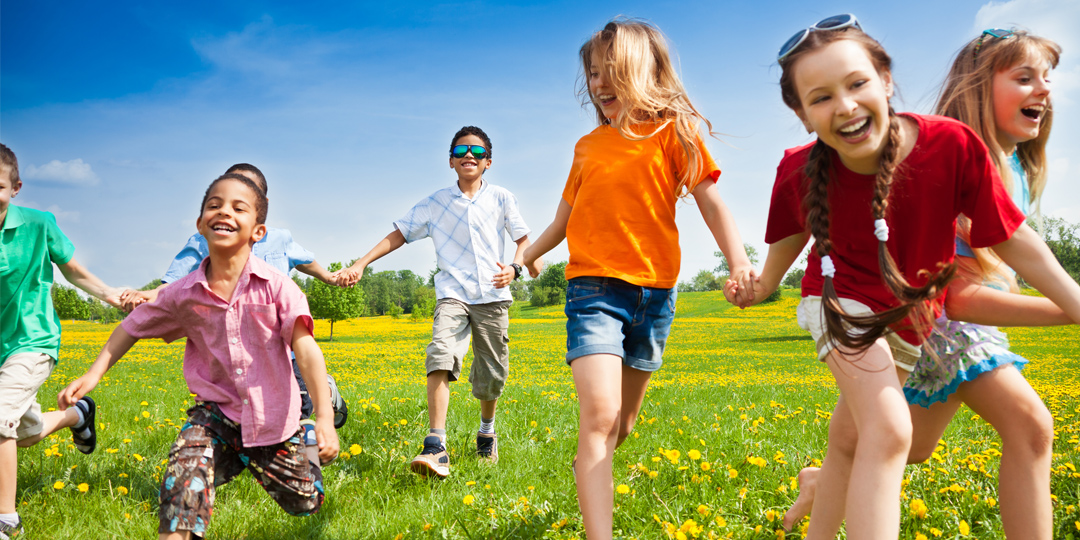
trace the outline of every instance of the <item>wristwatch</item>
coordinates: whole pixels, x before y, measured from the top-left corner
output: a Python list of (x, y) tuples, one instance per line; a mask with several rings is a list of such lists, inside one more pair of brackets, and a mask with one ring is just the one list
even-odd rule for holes
[(516, 263), (512, 263), (510, 266), (514, 269), (515, 273), (514, 279), (516, 280), (518, 279), (522, 276), (523, 272), (522, 266)]

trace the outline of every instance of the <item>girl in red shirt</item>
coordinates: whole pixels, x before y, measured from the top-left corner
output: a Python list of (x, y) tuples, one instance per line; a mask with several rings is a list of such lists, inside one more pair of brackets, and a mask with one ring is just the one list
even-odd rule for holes
[[(819, 136), (815, 143), (788, 151), (778, 168), (766, 237), (771, 248), (754, 296), (762, 299), (773, 290), (812, 236), (815, 240), (802, 286), (799, 323), (815, 337), (819, 356), (831, 369), (841, 393), (830, 425), (828, 450), (822, 468), (808, 538), (834, 538), (846, 515), (848, 539), (897, 537), (899, 529), (899, 497), (902, 474), (912, 439), (912, 424), (902, 385), (921, 353), (921, 344), (940, 309), (939, 296), (955, 273), (955, 218), (962, 213), (972, 219), (971, 246), (993, 248), (1007, 262), (1076, 321), (1080, 321), (1080, 288), (1062, 269), (1006, 193), (992, 159), (977, 134), (959, 122), (941, 117), (895, 114), (889, 103), (893, 90), (891, 60), (880, 44), (865, 34), (852, 14), (828, 18), (792, 37), (780, 51), (782, 97), (808, 129)], [(724, 290), (732, 300), (740, 285), (731, 282)]]

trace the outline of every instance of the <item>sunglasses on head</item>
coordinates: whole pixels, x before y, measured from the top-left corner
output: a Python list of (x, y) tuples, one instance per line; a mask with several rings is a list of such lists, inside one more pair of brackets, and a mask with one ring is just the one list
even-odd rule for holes
[(973, 59), (976, 59), (987, 36), (1000, 39), (1006, 39), (1016, 34), (1013, 30), (1001, 29), (987, 29), (982, 32), (975, 45), (973, 52)]
[(778, 63), (782, 62), (791, 52), (804, 42), (811, 32), (818, 30), (839, 30), (852, 27), (862, 30), (857, 18), (852, 14), (847, 14), (835, 15), (821, 20), (814, 25), (798, 32), (786, 41), (779, 50), (777, 59)]
[(451, 157), (460, 159), (471, 153), (472, 157), (478, 160), (487, 159), (490, 155), (485, 147), (478, 145), (456, 145), (451, 148), (450, 153)]

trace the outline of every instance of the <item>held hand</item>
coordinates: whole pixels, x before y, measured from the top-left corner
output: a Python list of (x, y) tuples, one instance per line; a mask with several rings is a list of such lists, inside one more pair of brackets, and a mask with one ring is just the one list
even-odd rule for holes
[(515, 279), (515, 272), (512, 266), (505, 265), (500, 262), (496, 262), (500, 269), (498, 273), (494, 274), (492, 281), (493, 285), (497, 288), (503, 288), (509, 285)]
[(755, 299), (755, 285), (757, 282), (757, 275), (755, 270), (751, 266), (732, 269), (730, 278), (738, 282), (738, 290), (736, 296), (736, 304), (741, 308), (747, 307), (753, 303)]
[(153, 302), (157, 296), (157, 290), (143, 291), (137, 291), (130, 289), (126, 289), (120, 296), (120, 308), (127, 312), (131, 312), (136, 307), (144, 303)]
[(104, 290), (105, 298), (105, 302), (114, 308), (123, 309), (123, 304), (121, 300), (121, 295), (131, 289), (128, 289), (111, 287)]
[(737, 294), (739, 289), (738, 282), (730, 279), (728, 279), (725, 284), (723, 288), (724, 295), (726, 300), (730, 303), (734, 305), (738, 306), (736, 299)]
[(318, 443), (318, 453), (322, 464), (328, 464), (338, 457), (340, 449), (340, 445), (337, 433), (333, 425), (333, 417), (331, 416), (325, 419), (317, 417), (316, 421), (315, 432)]
[(63, 411), (74, 405), (83, 397), (95, 388), (100, 378), (87, 373), (77, 379), (71, 383), (58, 394), (57, 399), (58, 409)]

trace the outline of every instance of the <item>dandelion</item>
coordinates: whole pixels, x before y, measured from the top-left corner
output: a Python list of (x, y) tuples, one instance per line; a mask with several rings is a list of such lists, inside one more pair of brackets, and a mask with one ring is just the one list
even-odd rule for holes
[(942, 532), (942, 531), (936, 528), (931, 528), (930, 530), (931, 534), (935, 537), (941, 537), (943, 533)]
[(433, 524), (429, 523), (425, 523), (423, 527), (424, 532), (425, 531), (429, 531), (433, 528)]
[(701, 452), (696, 449), (692, 449), (688, 451), (687, 456), (692, 460), (696, 460), (694, 461), (701, 459)]
[(928, 509), (927, 505), (925, 503), (922, 499), (914, 499), (910, 504), (910, 513), (914, 516), (919, 519), (925, 519)]
[(89, 485), (86, 483), (80, 483), (77, 487), (78, 491), (82, 493), (86, 493), (89, 489)]
[(917, 533), (915, 540), (928, 540), (928, 537), (925, 535), (921, 533)]
[(732, 468), (733, 469), (729, 469), (728, 474), (729, 478), (733, 479), (737, 478), (738, 474), (738, 471)]
[(362, 453), (362, 448), (360, 445), (356, 444), (352, 444), (349, 449), (349, 452), (353, 455), (358, 455)]
[(471, 486), (476, 485), (476, 482), (474, 481), (467, 481), (466, 484), (467, 487)]
[(143, 401), (139, 404), (142, 406), (148, 406), (148, 402), (147, 401)]
[(623, 495), (628, 494), (630, 491), (630, 487), (625, 484), (620, 484), (620, 485), (616, 487), (616, 492)]
[(967, 536), (970, 532), (970, 527), (965, 520), (961, 520), (959, 524), (959, 531), (962, 536)]
[(63, 489), (65, 485), (64, 482), (60, 481), (56, 481), (53, 485), (53, 489), (58, 490)]
[(397, 422), (402, 426), (404, 426), (408, 424), (407, 420), (405, 419), (401, 419)]
[(704, 516), (708, 515), (710, 511), (709, 511), (708, 507), (703, 504), (702, 504), (697, 507), (697, 511), (700, 515)]
[(471, 494), (467, 494), (463, 499), (463, 503), (466, 505), (471, 505), (474, 503), (475, 497)]
[(143, 418), (148, 418), (150, 417), (150, 413), (147, 411), (142, 411), (141, 415), (142, 415)]
[(136, 460), (141, 462), (142, 461), (144, 460), (144, 457), (139, 454), (136, 453), (132, 455)]
[(129, 492), (128, 488), (127, 488), (123, 486), (118, 486), (116, 491), (122, 495), (127, 495)]
[(727, 524), (725, 519), (721, 516), (716, 516), (715, 520), (717, 527), (722, 528), (726, 527)]
[(709, 471), (711, 468), (711, 464), (708, 462), (702, 462), (700, 466), (701, 470), (704, 471)]

